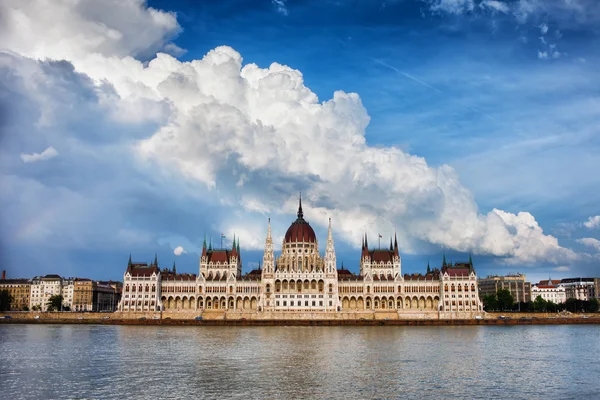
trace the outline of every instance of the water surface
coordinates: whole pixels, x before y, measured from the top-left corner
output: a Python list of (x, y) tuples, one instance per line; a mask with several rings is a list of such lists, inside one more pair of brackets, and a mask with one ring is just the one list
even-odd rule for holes
[(427, 327), (399, 326), (345, 327), (189, 327), (73, 325), (1, 325), (0, 330), (0, 395), (5, 399), (96, 398), (304, 398), (352, 399), (373, 398), (508, 398), (517, 399), (600, 398), (600, 326), (481, 326)]

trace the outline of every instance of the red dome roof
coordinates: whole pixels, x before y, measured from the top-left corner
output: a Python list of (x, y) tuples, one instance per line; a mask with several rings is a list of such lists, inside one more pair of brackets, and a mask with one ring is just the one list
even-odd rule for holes
[(284, 241), (285, 243), (296, 242), (316, 242), (316, 236), (314, 231), (308, 222), (303, 219), (303, 214), (301, 202), (301, 198), (300, 198), (298, 211), (297, 215), (298, 217), (296, 221), (294, 221), (288, 229), (286, 233)]
[(290, 226), (286, 233), (284, 241), (287, 243), (292, 242), (316, 242), (316, 236), (314, 231), (307, 221), (298, 219)]

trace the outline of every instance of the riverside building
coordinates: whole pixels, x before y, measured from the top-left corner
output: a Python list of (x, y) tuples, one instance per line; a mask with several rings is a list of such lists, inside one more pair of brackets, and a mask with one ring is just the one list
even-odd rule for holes
[(567, 298), (566, 294), (566, 290), (564, 286), (560, 285), (560, 281), (554, 281), (550, 280), (546, 281), (543, 281), (537, 284), (531, 286), (531, 298), (533, 302), (539, 296), (541, 296), (543, 300), (552, 302), (556, 304), (560, 304), (565, 302)]
[(526, 276), (523, 274), (510, 274), (512, 275), (498, 276), (489, 276), (478, 280), (480, 294), (482, 297), (488, 295), (495, 295), (499, 289), (508, 289), (515, 302), (528, 302), (532, 300), (531, 289), (531, 283), (526, 281)]
[(12, 298), (10, 306), (10, 311), (24, 311), (29, 309), (30, 302), (31, 282), (29, 279), (6, 279), (6, 271), (2, 270), (2, 277), (0, 280), (0, 291), (7, 291)]
[(354, 274), (343, 268), (338, 269), (330, 219), (324, 255), (320, 252), (318, 239), (309, 223), (305, 220), (300, 199), (296, 220), (290, 225), (284, 237), (280, 254), (276, 257), (269, 219), (261, 268), (242, 275), (242, 260), (239, 241), (234, 238), (232, 249), (215, 249), (204, 241), (198, 274), (177, 274), (175, 265), (170, 269), (160, 270), (156, 256), (153, 263), (133, 263), (130, 257), (124, 277), (122, 298), (117, 310), (124, 312), (167, 311), (204, 311), (217, 310), (235, 313), (285, 313), (301, 314), (379, 311), (406, 313), (461, 313), (467, 316), (482, 311), (476, 274), (471, 260), (467, 263), (446, 263), (445, 256), (440, 269), (428, 270), (426, 274), (403, 275), (397, 239), (390, 239), (389, 249), (369, 249), (367, 234), (363, 237), (359, 274)]

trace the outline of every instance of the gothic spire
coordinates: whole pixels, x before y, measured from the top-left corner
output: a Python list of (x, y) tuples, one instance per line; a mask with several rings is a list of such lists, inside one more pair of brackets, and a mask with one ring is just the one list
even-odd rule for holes
[(157, 253), (155, 253), (154, 263), (153, 264), (154, 266), (158, 266)]
[(204, 235), (203, 245), (203, 249), (206, 249), (207, 246), (206, 241), (206, 235)]
[(442, 265), (444, 268), (447, 264), (445, 254), (444, 252), (443, 257), (443, 261)]
[(172, 269), (173, 274), (176, 274), (176, 265), (175, 261), (174, 261)]
[(131, 254), (130, 252), (128, 263), (128, 267), (132, 266), (132, 261)]
[(297, 214), (298, 218), (299, 219), (303, 219), (303, 215), (301, 199), (301, 193), (300, 191), (299, 201), (299, 205)]
[(390, 249), (388, 250), (393, 251), (393, 244), (391, 236), (390, 239)]
[(209, 240), (209, 250), (212, 250), (212, 236)]
[(368, 249), (368, 239), (366, 231), (365, 234), (365, 248)]
[(236, 250), (236, 241), (235, 234), (234, 232), (233, 239), (232, 250)]

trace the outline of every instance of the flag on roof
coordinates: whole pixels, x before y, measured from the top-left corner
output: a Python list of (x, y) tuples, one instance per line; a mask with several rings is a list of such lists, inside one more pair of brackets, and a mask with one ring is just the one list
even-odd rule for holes
[(383, 237), (380, 233), (379, 236), (379, 238), (382, 238)]
[(226, 237), (222, 232), (221, 237), (222, 238), (226, 238)]

